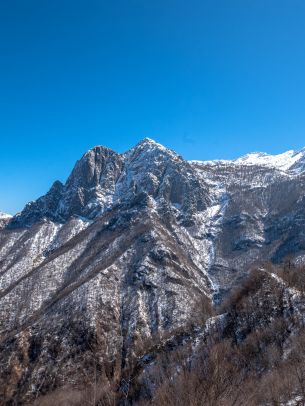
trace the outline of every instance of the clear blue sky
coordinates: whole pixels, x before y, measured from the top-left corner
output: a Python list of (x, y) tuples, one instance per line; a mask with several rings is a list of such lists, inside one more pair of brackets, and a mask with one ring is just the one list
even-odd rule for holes
[(150, 137), (174, 149), (188, 159), (233, 158), (250, 151), (280, 152), (289, 149), (297, 149), (305, 146), (305, 0), (116, 0), (0, 0), (0, 210), (13, 213), (22, 208), (25, 203), (46, 192), (55, 179), (65, 180), (75, 161), (91, 146), (102, 144), (121, 152), (132, 146), (142, 138)]

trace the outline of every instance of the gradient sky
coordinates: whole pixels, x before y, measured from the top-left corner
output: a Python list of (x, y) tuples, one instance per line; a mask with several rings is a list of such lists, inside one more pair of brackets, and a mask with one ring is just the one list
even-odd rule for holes
[(145, 137), (150, 137), (175, 150), (188, 159), (233, 158), (250, 151), (281, 152), (288, 149), (299, 149), (305, 145), (305, 0), (106, 0), (0, 0), (0, 210), (13, 213), (21, 209), (25, 203), (46, 192), (55, 179), (65, 180), (77, 159), (91, 146), (102, 144), (121, 152), (126, 150)]

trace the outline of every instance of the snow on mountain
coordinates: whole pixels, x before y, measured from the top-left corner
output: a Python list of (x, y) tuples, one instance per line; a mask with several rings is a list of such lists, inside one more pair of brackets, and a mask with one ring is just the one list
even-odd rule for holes
[[(290, 150), (286, 152), (276, 155), (269, 155), (265, 153), (251, 153), (239, 158), (233, 161), (234, 163), (242, 165), (258, 165), (265, 166), (278, 169), (284, 171), (295, 170), (292, 168), (295, 168), (297, 163), (304, 160), (305, 154), (305, 149), (298, 151)], [(305, 167), (298, 167), (298, 171), (303, 170)]]
[(0, 211), (0, 219), (8, 219), (12, 217), (11, 215)]
[[(75, 165), (65, 184), (56, 181), (46, 195), (26, 205), (23, 211), (12, 218), (5, 215), (0, 231), (0, 341), (5, 347), (0, 359), (2, 365), (8, 365), (9, 374), (5, 369), (2, 380), (9, 381), (15, 370), (21, 371), (14, 385), (28, 395), (48, 389), (41, 387), (41, 376), (46, 376), (62, 385), (74, 379), (76, 367), (82, 370), (85, 355), (90, 353), (93, 343), (100, 342), (98, 357), (108, 363), (116, 376), (122, 374), (121, 368), (127, 368), (135, 347), (147, 339), (173, 331), (185, 325), (198, 301), (203, 299), (219, 301), (244, 278), (251, 267), (260, 260), (279, 262), (289, 254), (297, 258), (305, 254), (304, 232), (305, 228), (305, 177), (302, 171), (305, 166), (305, 150), (272, 156), (258, 153), (250, 154), (233, 161), (187, 161), (173, 151), (147, 138), (125, 153), (121, 154), (101, 146), (94, 147), (85, 153)], [(21, 356), (25, 348), (29, 348), (30, 357)], [(92, 341), (87, 349), (86, 337)]]
[(156, 151), (161, 152), (168, 154), (169, 154), (174, 157), (178, 155), (173, 151), (165, 147), (161, 144), (155, 141), (150, 138), (147, 137), (142, 140), (134, 147), (130, 149), (130, 150), (123, 154), (125, 156), (130, 156), (134, 151), (139, 150), (145, 155), (146, 154), (150, 155), (151, 153), (155, 153)]
[(0, 211), (0, 228), (4, 227), (9, 222), (12, 217), (12, 216), (6, 213), (4, 213)]
[(305, 148), (298, 151), (290, 150), (280, 154), (274, 155), (270, 155), (266, 153), (258, 152), (250, 153), (238, 158), (234, 160), (223, 160), (201, 161), (189, 161), (197, 164), (212, 165), (230, 165), (257, 166), (261, 166), (269, 168), (274, 168), (284, 172), (288, 172), (292, 174), (296, 174), (304, 171), (305, 167)]

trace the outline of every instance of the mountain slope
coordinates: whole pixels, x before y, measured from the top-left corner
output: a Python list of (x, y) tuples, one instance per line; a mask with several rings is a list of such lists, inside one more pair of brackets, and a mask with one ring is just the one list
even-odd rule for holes
[(149, 139), (145, 139), (123, 155), (99, 146), (91, 149), (77, 162), (66, 183), (55, 182), (46, 195), (26, 205), (23, 211), (12, 218), (6, 218), (0, 231), (0, 325), (2, 398), (8, 401), (14, 397), (23, 403), (68, 383), (81, 384), (90, 376), (97, 359), (104, 375), (120, 380), (132, 366), (136, 351), (147, 340), (185, 328), (199, 302), (220, 302), (230, 290), (241, 282), (255, 263), (270, 260), (279, 263), (288, 253), (301, 262), (305, 253), (305, 204), (304, 200), (305, 174), (303, 170), (304, 153), (287, 153), (284, 157), (250, 156), (233, 161), (202, 162), (185, 160), (174, 152)]
[(4, 213), (0, 211), (0, 228), (6, 226), (9, 221), (10, 221), (12, 216), (8, 214)]
[(259, 261), (269, 261), (280, 262), (288, 255), (296, 256), (297, 260), (302, 262), (304, 258), (305, 202), (304, 198), (305, 178), (305, 167), (302, 167), (305, 151), (291, 152), (277, 156), (269, 156), (260, 153), (257, 160), (257, 154), (251, 154), (233, 161), (191, 161), (192, 166), (197, 170), (198, 175), (226, 196), (226, 208), (222, 220), (221, 229), (214, 244), (215, 260), (211, 268), (210, 276), (215, 278), (222, 290), (226, 290), (236, 283), (244, 276), (244, 271)]

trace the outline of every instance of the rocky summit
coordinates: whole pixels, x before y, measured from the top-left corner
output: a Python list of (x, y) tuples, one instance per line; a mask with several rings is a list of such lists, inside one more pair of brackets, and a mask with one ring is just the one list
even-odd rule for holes
[[(233, 161), (187, 161), (173, 151), (149, 139), (145, 139), (123, 155), (99, 145), (86, 152), (76, 164), (65, 184), (55, 181), (47, 194), (26, 205), (22, 212), (11, 217), (0, 212), (0, 329), (1, 363), (0, 394), (3, 404), (31, 404), (41, 396), (63, 387), (81, 385), (98, 370), (100, 375), (113, 378), (118, 384), (118, 390), (126, 394), (127, 377), (149, 367), (150, 360), (145, 343), (157, 337), (172, 337), (187, 326), (199, 303), (206, 302), (219, 307), (233, 289), (241, 285), (253, 267), (269, 262), (277, 265), (288, 258), (301, 265), (305, 259), (305, 150), (289, 152), (275, 156), (255, 152)], [(200, 339), (202, 331), (195, 329), (195, 341)], [(142, 364), (136, 357), (140, 347)]]

